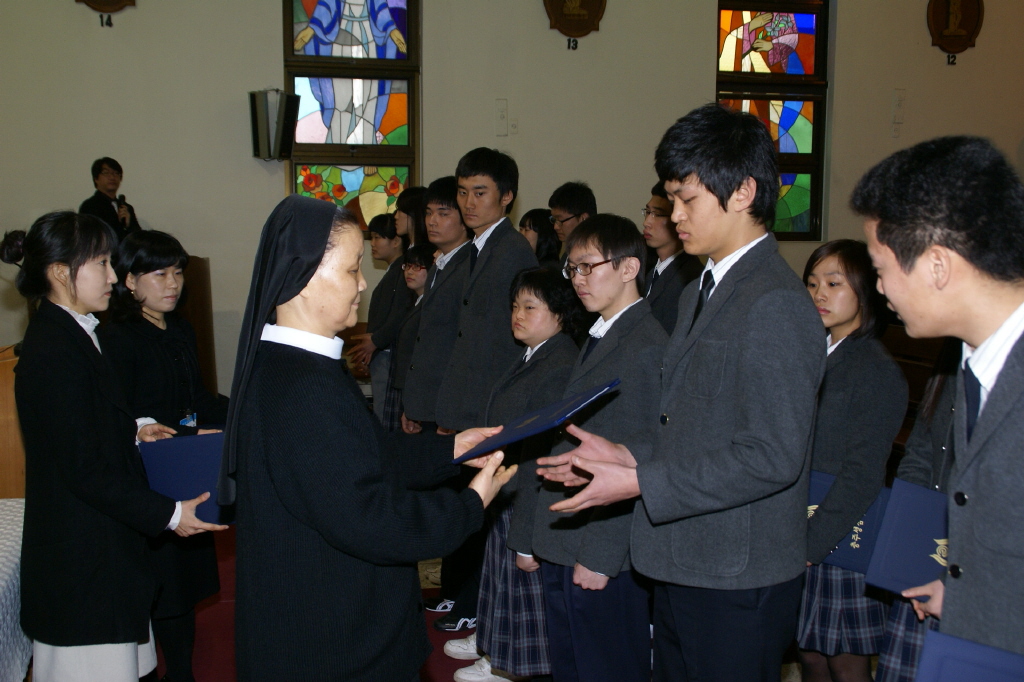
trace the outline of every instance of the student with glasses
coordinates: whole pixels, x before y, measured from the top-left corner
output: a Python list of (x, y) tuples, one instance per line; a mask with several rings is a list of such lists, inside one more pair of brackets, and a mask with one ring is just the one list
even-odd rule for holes
[[(596, 199), (590, 187), (584, 182), (577, 181), (564, 183), (552, 193), (548, 203), (551, 213), (550, 220), (559, 239), (564, 242), (578, 225), (589, 217), (597, 214)], [(563, 254), (561, 263), (564, 267), (567, 254)]]
[(648, 247), (655, 253), (657, 260), (647, 273), (645, 294), (654, 316), (671, 336), (675, 326), (678, 313), (679, 298), (687, 284), (698, 277), (704, 266), (696, 256), (685, 253), (682, 242), (676, 231), (676, 224), (671, 220), (672, 206), (662, 182), (658, 182), (651, 188), (651, 198), (641, 211), (643, 218), (643, 237)]

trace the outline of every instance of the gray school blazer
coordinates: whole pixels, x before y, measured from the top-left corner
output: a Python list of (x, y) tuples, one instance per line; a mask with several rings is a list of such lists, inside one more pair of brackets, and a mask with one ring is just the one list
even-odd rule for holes
[(635, 512), (631, 544), (633, 564), (643, 574), (671, 584), (721, 589), (745, 589), (772, 586), (797, 577), (805, 570), (806, 522), (810, 450), (818, 388), (824, 372), (826, 349), (824, 326), (803, 284), (779, 254), (776, 239), (770, 234), (736, 262), (715, 289), (699, 318), (690, 330), (700, 287), (695, 280), (681, 296), (678, 322), (663, 358), (659, 415), (650, 421), (647, 433), (653, 447), (650, 455), (635, 451), (642, 506)]
[[(671, 335), (674, 330), (678, 314), (680, 296), (687, 285), (702, 274), (703, 266), (698, 258), (684, 252), (678, 254), (653, 284), (646, 297), (654, 316), (663, 326), (667, 334)], [(654, 274), (654, 267), (648, 273), (646, 281), (650, 282)]]
[(1020, 338), (1012, 349), (977, 421), (970, 441), (966, 437), (966, 410), (962, 371), (958, 377), (954, 417), (955, 459), (949, 482), (949, 550), (941, 628), (944, 633), (1024, 654), (1024, 533), (1024, 504), (1020, 501), (1024, 487), (1024, 337)]

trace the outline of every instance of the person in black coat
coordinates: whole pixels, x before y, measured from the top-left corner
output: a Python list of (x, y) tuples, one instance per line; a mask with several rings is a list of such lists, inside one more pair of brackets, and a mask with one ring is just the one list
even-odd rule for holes
[(887, 607), (870, 592), (865, 593), (864, 575), (822, 562), (857, 523), (884, 486), (887, 459), (906, 412), (908, 396), (907, 381), (878, 338), (888, 323), (884, 300), (876, 290), (876, 278), (865, 243), (853, 240), (836, 240), (817, 248), (806, 264), (803, 279), (829, 334), (827, 367), (820, 390), (814, 431), (811, 468), (837, 477), (807, 523), (807, 571), (797, 636), (804, 681), (819, 682), (843, 680), (871, 682), (870, 656), (879, 653)]
[[(393, 402), (398, 415), (404, 413), (403, 394), (407, 372), (412, 359), (420, 324), (423, 297), (425, 292), (429, 271), (434, 262), (435, 247), (428, 242), (411, 246), (407, 251), (403, 268), (403, 281), (413, 297), (413, 306), (407, 310), (398, 334), (391, 360), (391, 390), (393, 394), (389, 394), (386, 399)], [(399, 423), (388, 430), (395, 431), (401, 429), (400, 418)], [(386, 429), (392, 425), (385, 424)], [(388, 411), (393, 411), (389, 406)]]
[(482, 524), (484, 508), (516, 469), (498, 468), (502, 455), (493, 456), (467, 489), (414, 493), (401, 486), (400, 450), (411, 446), (462, 452), (498, 430), (481, 428), (452, 438), (397, 436), (388, 442), (350, 374), (342, 370), (342, 343), (335, 334), (356, 323), (359, 295), (367, 287), (360, 268), (364, 246), (357, 219), (347, 210), (292, 194), (279, 204), (264, 227), (243, 324), (225, 438), (224, 477), (234, 477), (236, 486), (221, 479), (220, 501), (237, 504), (236, 660), (239, 680), (308, 680), (384, 681), (413, 679), (429, 652), (415, 562), (451, 551)]
[(109, 157), (103, 157), (92, 164), (91, 173), (96, 191), (92, 196), (82, 202), (79, 208), (79, 213), (95, 216), (103, 221), (115, 231), (119, 242), (129, 233), (141, 230), (133, 207), (124, 200), (124, 195), (117, 195), (123, 176), (122, 167), (117, 161)]
[[(199, 424), (222, 425), (227, 418), (227, 397), (210, 395), (201, 382), (195, 334), (189, 322), (173, 313), (182, 295), (188, 255), (175, 237), (159, 231), (140, 231), (129, 234), (118, 247), (114, 265), (117, 276), (112, 303), (113, 324), (101, 326), (98, 333), (125, 394), (129, 407), (139, 420), (152, 420), (172, 426), (178, 436), (210, 433)], [(219, 591), (219, 580), (213, 535), (207, 534), (186, 538), (165, 534), (149, 541), (160, 586), (153, 612), (153, 630), (164, 654), (169, 681), (193, 681), (192, 656), (195, 631), (194, 605)]]
[(544, 208), (535, 208), (525, 213), (519, 221), (519, 231), (528, 241), (536, 256), (540, 266), (550, 268), (559, 271), (562, 265), (559, 255), (562, 243), (555, 231), (551, 221), (551, 210)]
[(5, 235), (0, 255), (5, 262), (23, 261), (15, 283), (20, 293), (39, 306), (27, 328), (16, 372), (15, 394), (26, 454), (26, 504), (21, 563), (21, 627), (33, 641), (33, 678), (41, 682), (133, 679), (150, 672), (157, 664), (148, 624), (156, 585), (149, 564), (145, 536), (155, 537), (170, 529), (183, 536), (225, 527), (199, 522), (193, 511), (209, 494), (181, 503), (151, 491), (135, 441), (169, 436), (169, 428), (154, 423), (138, 428), (94, 332), (97, 321), (92, 313), (107, 309), (114, 274), (108, 259), (116, 235), (97, 218), (59, 211), (40, 217), (28, 232), (16, 231)]
[(669, 335), (673, 333), (678, 315), (679, 299), (684, 288), (701, 274), (703, 266), (699, 258), (684, 251), (683, 244), (676, 231), (676, 224), (671, 221), (672, 207), (662, 183), (658, 182), (651, 188), (651, 197), (642, 211), (644, 217), (643, 234), (646, 243), (656, 256), (656, 260), (647, 273), (645, 296), (651, 308), (652, 313)]

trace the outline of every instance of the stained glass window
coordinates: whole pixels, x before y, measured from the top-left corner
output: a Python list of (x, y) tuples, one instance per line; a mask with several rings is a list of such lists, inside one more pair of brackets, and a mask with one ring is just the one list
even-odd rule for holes
[(363, 229), (374, 216), (393, 212), (397, 197), (408, 184), (409, 167), (395, 166), (390, 167), (295, 164), (295, 192), (305, 196), (331, 202), (350, 210), (360, 219)]
[(809, 233), (811, 229), (812, 183), (812, 175), (803, 173), (785, 173), (781, 174), (781, 186), (779, 198), (776, 208), (776, 218), (773, 231), (788, 233)]
[(294, 82), (294, 93), (300, 95), (299, 117), (296, 126), (295, 142), (304, 144), (407, 145), (409, 137), (408, 125), (409, 117), (408, 82), (404, 80), (386, 80), (346, 78), (295, 77)]
[(373, 59), (404, 60), (408, 54), (408, 19), (407, 0), (292, 0), (293, 48), (295, 56), (334, 57)]
[(814, 13), (801, 13), (758, 11), (746, 11), (721, 9), (719, 13), (719, 72), (768, 73), (792, 75), (815, 74), (815, 49), (817, 18)]
[(793, 100), (747, 99), (737, 100), (723, 99), (719, 102), (729, 108), (753, 114), (763, 121), (776, 144), (777, 152), (787, 154), (808, 154), (813, 152), (814, 102)]

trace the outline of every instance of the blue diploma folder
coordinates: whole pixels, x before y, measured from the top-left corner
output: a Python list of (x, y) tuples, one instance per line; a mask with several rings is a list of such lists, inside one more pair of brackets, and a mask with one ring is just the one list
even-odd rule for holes
[[(859, 573), (865, 573), (876, 544), (881, 523), (889, 498), (890, 489), (884, 487), (862, 518), (838, 544), (836, 548), (822, 562)], [(810, 476), (808, 511), (808, 519), (812, 516), (814, 511), (826, 496), (836, 477), (826, 473), (812, 470)]]
[(947, 517), (948, 498), (945, 494), (895, 478), (887, 510), (879, 534), (878, 540), (865, 577), (866, 582), (898, 594), (906, 589), (927, 584), (939, 578), (946, 570), (948, 528)]
[(1024, 682), (1024, 656), (1008, 651), (966, 640), (936, 631), (928, 630), (917, 671), (916, 682), (961, 682), (974, 680), (988, 682)]
[(192, 499), (205, 492), (211, 492), (211, 497), (197, 507), (196, 514), (199, 519), (211, 523), (221, 523), (222, 508), (217, 503), (218, 495), (217, 486), (221, 463), (224, 439), (224, 433), (171, 438), (140, 444), (140, 450), (145, 466), (151, 489), (179, 501)]
[(618, 385), (621, 381), (617, 378), (610, 382), (560, 401), (518, 418), (505, 425), (501, 432), (487, 439), (455, 460), (454, 464), (460, 464), (498, 449), (504, 446), (543, 432), (560, 425), (567, 419), (578, 411)]

